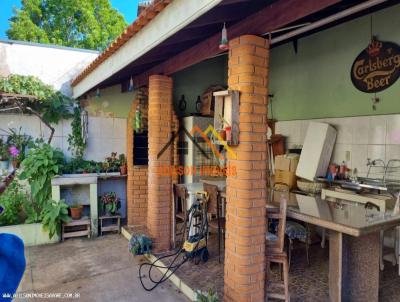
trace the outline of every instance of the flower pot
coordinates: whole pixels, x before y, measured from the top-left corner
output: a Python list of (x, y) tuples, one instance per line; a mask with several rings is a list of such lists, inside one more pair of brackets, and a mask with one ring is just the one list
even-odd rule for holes
[(126, 175), (127, 173), (127, 166), (126, 165), (122, 165), (121, 167), (120, 165), (120, 174), (122, 175)]
[(9, 161), (0, 161), (0, 170), (8, 170), (9, 165)]
[(71, 214), (71, 218), (74, 220), (78, 220), (81, 219), (83, 210), (83, 206), (78, 206), (76, 207), (70, 207)]

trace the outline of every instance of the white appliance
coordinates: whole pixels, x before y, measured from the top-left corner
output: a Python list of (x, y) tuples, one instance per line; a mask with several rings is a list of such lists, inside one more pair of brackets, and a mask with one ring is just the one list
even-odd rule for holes
[[(203, 155), (201, 151), (185, 133), (181, 133), (181, 141), (183, 142), (183, 146), (181, 146), (181, 157), (185, 170), (190, 171), (194, 166), (196, 170), (196, 174), (192, 173), (185, 173), (184, 178), (183, 176), (184, 183), (195, 183), (200, 181), (200, 170), (202, 166), (209, 166), (216, 165), (216, 160), (212, 151), (209, 145), (201, 136), (198, 132), (194, 132), (193, 136), (195, 140), (201, 148), (207, 154), (208, 158)], [(208, 127), (213, 125), (214, 121), (213, 117), (190, 116), (182, 119), (183, 125), (190, 134), (196, 126), (204, 132)]]
[(326, 175), (336, 138), (337, 132), (333, 127), (326, 123), (314, 122), (310, 122), (307, 131), (302, 150), (296, 172), (296, 176), (310, 181), (314, 181), (316, 177), (325, 177)]

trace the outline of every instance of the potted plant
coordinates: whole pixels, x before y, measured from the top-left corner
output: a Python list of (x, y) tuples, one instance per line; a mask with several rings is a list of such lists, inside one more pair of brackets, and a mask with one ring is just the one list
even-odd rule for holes
[(19, 168), (20, 163), (19, 158), (20, 154), (20, 150), (15, 146), (10, 146), (8, 149), (10, 155), (12, 160), (12, 164), (14, 169), (17, 168)]
[(9, 165), (9, 158), (10, 154), (9, 153), (7, 144), (0, 138), (0, 170), (7, 170)]
[(121, 207), (121, 203), (120, 198), (118, 198), (115, 192), (106, 192), (108, 193), (104, 193), (101, 197), (101, 202), (102, 208), (104, 213), (108, 215), (115, 215), (120, 207)]
[(73, 204), (75, 205), (71, 205), (70, 208), (71, 216), (73, 220), (77, 220), (81, 219), (83, 210), (83, 206), (78, 204)]
[(120, 154), (119, 156), (120, 170), (120, 174), (122, 175), (126, 175), (127, 173), (127, 163), (126, 158), (124, 154)]

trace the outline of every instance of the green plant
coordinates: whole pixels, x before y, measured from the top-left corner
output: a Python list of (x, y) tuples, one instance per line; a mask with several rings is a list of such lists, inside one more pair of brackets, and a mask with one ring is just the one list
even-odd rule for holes
[(29, 113), (38, 113), (44, 122), (51, 123), (57, 123), (62, 119), (71, 117), (70, 109), (74, 101), (61, 93), (61, 92), (54, 90), (52, 86), (45, 84), (37, 78), (32, 76), (26, 76), (13, 74), (7, 77), (0, 77), (0, 92), (12, 93), (17, 94), (34, 96), (36, 98), (30, 98), (13, 100), (13, 105), (25, 110), (30, 107)]
[(71, 150), (73, 154), (77, 159), (81, 159), (83, 156), (86, 147), (86, 143), (84, 139), (83, 138), (81, 120), (81, 111), (80, 107), (75, 107), (77, 108), (74, 108), (73, 118), (71, 123), (72, 133), (68, 135), (69, 150)]
[(112, 156), (106, 157), (104, 164), (103, 162), (103, 167), (106, 171), (107, 172), (114, 172), (119, 171), (120, 163), (120, 162), (117, 157), (117, 152), (112, 152), (111, 155)]
[(49, 200), (45, 204), (41, 213), (41, 219), (44, 230), (49, 232), (49, 236), (50, 240), (55, 234), (61, 234), (61, 227), (62, 223), (68, 223), (72, 219), (68, 215), (68, 205), (62, 200), (58, 201)]
[(21, 163), (25, 158), (25, 152), (26, 148), (32, 141), (32, 140), (31, 136), (22, 133), (22, 129), (21, 126), (18, 130), (13, 128), (9, 128), (6, 132), (8, 136), (7, 140), (7, 144), (10, 146), (14, 146), (15, 147), (19, 150), (19, 154), (13, 159), (16, 160)]
[(50, 200), (51, 188), (51, 179), (61, 171), (59, 162), (60, 151), (56, 151), (48, 144), (43, 143), (29, 150), (27, 156), (22, 163), (23, 171), (18, 177), (22, 180), (27, 179), (31, 188), (31, 194), (34, 201), (38, 203), (39, 207), (43, 208), (47, 200)]
[(104, 212), (113, 214), (117, 212), (117, 210), (121, 207), (121, 203), (120, 198), (118, 198), (115, 192), (106, 192), (108, 193), (104, 193), (101, 197), (102, 208)]
[(10, 26), (7, 32), (7, 37), (14, 40), (27, 41), (41, 43), (49, 43), (77, 48), (103, 50), (123, 31), (127, 24), (120, 12), (113, 8), (109, 0), (84, 1), (80, 0), (22, 0), (19, 8), (14, 10), (14, 13), (10, 20)]
[(8, 149), (8, 145), (0, 138), (0, 161), (8, 161), (10, 156)]
[(23, 219), (21, 213), (24, 204), (28, 201), (28, 197), (22, 186), (15, 179), (0, 196), (0, 204), (4, 210), (0, 217), (0, 226), (13, 225), (18, 224), (23, 222)]
[(196, 302), (218, 302), (220, 301), (215, 291), (211, 289), (209, 289), (208, 292), (204, 293), (200, 291), (196, 291)]
[(126, 165), (127, 161), (126, 160), (125, 154), (120, 154), (119, 157), (118, 156), (120, 166)]

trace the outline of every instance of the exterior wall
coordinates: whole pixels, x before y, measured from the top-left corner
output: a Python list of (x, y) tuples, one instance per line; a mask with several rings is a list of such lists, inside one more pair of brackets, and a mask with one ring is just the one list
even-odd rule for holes
[[(194, 65), (176, 73), (173, 76), (174, 87), (173, 92), (174, 106), (180, 115), (189, 115), (196, 112), (196, 103), (197, 97), (202, 95), (207, 88), (212, 85), (221, 85), (226, 86), (227, 82), (227, 56), (223, 55)], [(179, 112), (178, 105), (182, 95), (185, 95), (185, 98), (187, 105), (185, 112)]]
[(271, 70), (270, 93), (275, 95), (272, 101), (272, 108), (273, 118), (280, 120), (292, 120), (322, 118), (391, 114), (400, 113), (400, 107), (398, 101), (398, 92), (400, 88), (400, 80), (387, 89), (377, 94), (380, 99), (375, 112), (372, 108), (372, 94), (363, 93), (354, 87), (350, 78), (350, 70), (353, 62), (357, 55), (366, 47), (370, 40), (371, 16), (373, 32), (382, 41), (392, 41), (400, 45), (400, 33), (398, 29), (400, 25), (400, 4), (337, 26), (298, 40), (298, 54), (294, 52), (292, 42), (275, 48), (271, 52)]
[(149, 159), (148, 182), (148, 206), (147, 227), (149, 234), (153, 240), (153, 248), (154, 252), (160, 252), (169, 250), (171, 241), (172, 195), (172, 178), (168, 175), (160, 175), (158, 168), (160, 166), (170, 166), (173, 162), (172, 151), (167, 150), (158, 158), (158, 154), (163, 147), (168, 143), (171, 137), (172, 126), (172, 114), (173, 110), (172, 99), (172, 79), (168, 77), (159, 75), (154, 75), (149, 77), (149, 136)]
[(148, 183), (148, 166), (134, 166), (133, 161), (134, 156), (133, 152), (134, 146), (134, 129), (133, 127), (136, 109), (138, 104), (140, 103), (142, 107), (144, 125), (147, 127), (148, 96), (148, 94), (147, 90), (144, 89), (137, 92), (136, 100), (132, 104), (127, 122), (126, 141), (127, 148), (126, 149), (128, 173), (127, 183), (128, 225), (132, 226), (135, 225), (147, 225)]
[[(91, 160), (102, 161), (113, 152), (125, 153), (126, 149), (126, 119), (118, 118), (93, 117), (89, 116), (88, 126), (89, 134), (88, 142), (84, 157)], [(0, 114), (0, 137), (6, 138), (8, 128), (14, 128), (18, 130), (21, 126), (21, 132), (36, 138), (43, 138), (47, 140), (49, 136), (49, 130), (37, 117), (29, 115), (13, 114)], [(67, 140), (70, 133), (71, 135), (71, 120), (64, 120), (54, 126), (55, 132), (52, 142), (52, 146), (56, 148), (60, 148), (69, 159), (72, 153), (68, 150), (69, 145)]]
[[(345, 161), (347, 166), (352, 169), (356, 168), (359, 176), (366, 176), (367, 170), (367, 159), (381, 159), (386, 162), (392, 159), (400, 159), (400, 114), (394, 115), (368, 116), (337, 118), (306, 120), (280, 121), (276, 123), (276, 132), (287, 136), (287, 147), (292, 148), (303, 144), (309, 122), (314, 121), (325, 122), (333, 125), (338, 132), (336, 142), (331, 161), (340, 164)], [(375, 177), (382, 177), (381, 171), (374, 170), (379, 173), (371, 176)]]
[(269, 51), (268, 41), (259, 37), (245, 35), (230, 41), (228, 82), (230, 90), (240, 90), (240, 118), (240, 145), (231, 148), (236, 154), (236, 158), (230, 157), (227, 164), (236, 168), (237, 176), (227, 175), (227, 202), (225, 252), (224, 279), (224, 301), (264, 301), (265, 291), (265, 242), (266, 226), (265, 207), (267, 195), (266, 186), (266, 164), (267, 154), (266, 143), (267, 117), (267, 90)]
[(132, 103), (135, 98), (135, 92), (121, 92), (121, 85), (115, 85), (100, 90), (100, 96), (96, 96), (96, 91), (91, 92), (86, 95), (87, 97), (81, 99), (81, 103), (85, 108), (88, 112), (90, 116), (102, 117), (119, 118), (128, 118), (128, 116)]
[(53, 86), (56, 90), (60, 90), (64, 95), (72, 96), (72, 91), (70, 85), (71, 81), (83, 68), (97, 57), (98, 51), (83, 50), (64, 47), (52, 46), (32, 43), (13, 41), (0, 41), (0, 76), (7, 76), (11, 74), (28, 75), (36, 76), (45, 83)]

